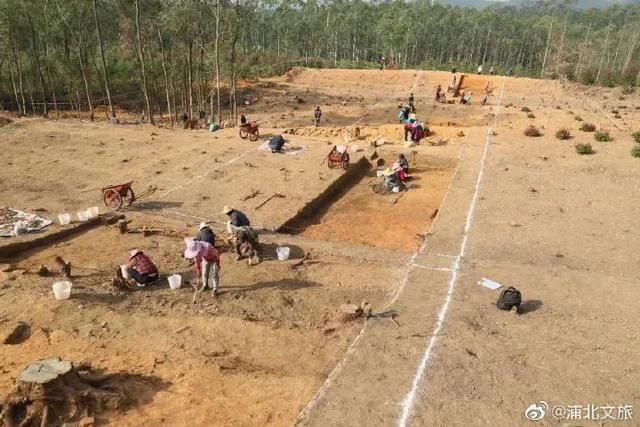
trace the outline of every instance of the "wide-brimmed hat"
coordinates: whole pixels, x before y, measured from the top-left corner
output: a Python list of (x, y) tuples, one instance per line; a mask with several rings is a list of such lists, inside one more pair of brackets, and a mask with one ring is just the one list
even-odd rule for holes
[(142, 253), (142, 251), (138, 249), (134, 249), (129, 252), (130, 258), (130, 259), (132, 258), (139, 253)]
[(194, 239), (185, 239), (186, 246), (186, 250), (184, 252), (184, 257), (188, 259), (191, 259), (196, 257), (200, 251), (200, 244), (201, 242), (193, 240)]
[(199, 230), (201, 230), (206, 227), (208, 227), (208, 224), (205, 222), (201, 222), (199, 225)]
[(224, 214), (227, 214), (234, 210), (234, 208), (229, 206), (227, 206), (225, 205), (222, 210), (223, 215)]
[(388, 168), (387, 168), (381, 172), (385, 176), (390, 176), (394, 174), (394, 171), (392, 169)]

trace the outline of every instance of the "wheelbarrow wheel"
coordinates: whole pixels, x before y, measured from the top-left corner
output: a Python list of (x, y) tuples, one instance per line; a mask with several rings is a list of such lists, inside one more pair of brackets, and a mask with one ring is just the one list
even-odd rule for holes
[(252, 132), (249, 135), (249, 139), (254, 142), (258, 140), (259, 136), (259, 132), (258, 129), (254, 129), (256, 130)]
[(240, 127), (239, 132), (239, 134), (240, 138), (245, 139), (249, 136), (249, 134), (245, 127)]
[(103, 192), (103, 201), (105, 205), (113, 210), (118, 210), (122, 205), (123, 201), (121, 195), (114, 189), (108, 189)]
[(127, 206), (131, 206), (132, 204), (135, 200), (135, 195), (132, 189), (130, 188), (127, 189), (127, 194), (124, 196), (123, 201), (123, 202), (127, 204)]

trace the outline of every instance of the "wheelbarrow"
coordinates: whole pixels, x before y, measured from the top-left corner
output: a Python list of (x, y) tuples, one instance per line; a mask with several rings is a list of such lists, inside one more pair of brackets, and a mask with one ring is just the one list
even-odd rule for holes
[(240, 138), (245, 139), (248, 137), (250, 141), (256, 141), (259, 137), (259, 124), (255, 121), (254, 121), (240, 125), (239, 130), (239, 134)]
[(131, 181), (123, 184), (111, 185), (99, 188), (95, 188), (90, 190), (85, 190), (84, 192), (100, 189), (102, 194), (102, 199), (105, 205), (106, 206), (113, 210), (118, 210), (125, 204), (130, 207), (133, 202), (144, 197), (148, 196), (156, 191), (157, 187), (150, 186), (142, 193), (136, 196), (131, 186), (134, 181)]
[(349, 167), (350, 161), (350, 157), (345, 146), (344, 151), (340, 151), (337, 146), (334, 146), (330, 152), (325, 158), (322, 163), (326, 161), (329, 168), (338, 168), (342, 167), (342, 169), (347, 170)]

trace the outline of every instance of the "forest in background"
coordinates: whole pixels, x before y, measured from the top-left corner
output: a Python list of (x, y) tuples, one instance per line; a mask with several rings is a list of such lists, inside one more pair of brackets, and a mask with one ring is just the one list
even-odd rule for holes
[(120, 109), (143, 113), (146, 121), (154, 122), (159, 116), (172, 119), (184, 111), (192, 117), (202, 111), (215, 120), (234, 123), (243, 93), (237, 82), (261, 76), (281, 74), (294, 66), (343, 68), (376, 68), (382, 56), (396, 68), (452, 69), (471, 72), (482, 63), (486, 72), (492, 66), (498, 74), (512, 71), (515, 75), (546, 78), (565, 78), (587, 84), (622, 85), (631, 92), (640, 80), (640, 4), (614, 5), (604, 9), (578, 10), (572, 0), (537, 1), (514, 7), (494, 6), (480, 10), (435, 4), (428, 1), (289, 0), (0, 0), (0, 108), (47, 116), (63, 110), (88, 113), (92, 119), (97, 108), (106, 116), (117, 116)]

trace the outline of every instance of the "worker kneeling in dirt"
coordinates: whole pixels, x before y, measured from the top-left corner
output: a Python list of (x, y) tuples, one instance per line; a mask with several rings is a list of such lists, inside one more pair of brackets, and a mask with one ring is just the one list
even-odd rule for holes
[(127, 266), (127, 274), (136, 282), (137, 286), (142, 287), (148, 284), (155, 282), (159, 277), (157, 268), (147, 255), (140, 250), (136, 249), (130, 251), (130, 260)]
[(245, 214), (229, 206), (225, 206), (222, 213), (229, 216), (230, 220), (227, 227), (228, 231), (231, 235), (232, 243), (237, 256), (235, 260), (239, 260), (248, 257), (250, 266), (253, 261), (259, 262), (259, 241), (257, 235), (250, 225), (250, 221)]
[[(184, 253), (184, 257), (189, 260), (193, 261), (195, 270), (197, 274), (196, 279), (196, 283), (202, 280), (201, 288), (196, 290), (193, 301), (195, 303), (199, 293), (210, 287), (211, 287), (214, 296), (217, 296), (219, 284), (220, 258), (218, 251), (210, 243), (203, 241), (197, 241), (188, 239), (186, 242), (186, 249)], [(211, 286), (208, 285), (211, 278)]]
[(271, 137), (268, 143), (268, 147), (270, 148), (272, 153), (281, 152), (285, 142), (284, 138), (280, 135), (276, 135), (276, 136)]
[(401, 181), (397, 173), (391, 169), (389, 168), (388, 168), (383, 171), (384, 180), (383, 182), (385, 187), (389, 190), (393, 190), (393, 188), (402, 186), (401, 185)]
[(198, 234), (194, 240), (197, 241), (201, 241), (206, 242), (210, 244), (215, 247), (215, 243), (216, 235), (208, 225), (203, 221), (199, 226), (199, 230)]

